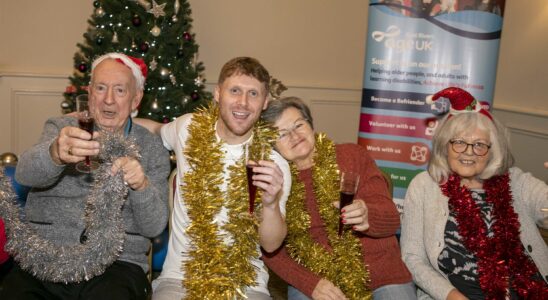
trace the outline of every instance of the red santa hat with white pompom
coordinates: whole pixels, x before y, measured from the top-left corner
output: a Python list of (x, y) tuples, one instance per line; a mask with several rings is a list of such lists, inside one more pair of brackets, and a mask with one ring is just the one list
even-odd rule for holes
[(431, 104), (440, 98), (447, 98), (450, 103), (450, 108), (449, 112), (450, 116), (463, 113), (480, 113), (486, 116), (490, 119), (493, 119), (491, 115), (487, 110), (483, 108), (482, 103), (474, 98), (471, 94), (464, 90), (460, 88), (454, 87), (448, 87), (426, 98), (426, 103)]
[(134, 77), (136, 79), (137, 85), (141, 90), (143, 90), (148, 71), (147, 66), (143, 59), (138, 58), (130, 56), (120, 53), (112, 53), (108, 53), (101, 56), (94, 61), (92, 65), (92, 70), (100, 63), (106, 59), (114, 59), (128, 67), (131, 70)]

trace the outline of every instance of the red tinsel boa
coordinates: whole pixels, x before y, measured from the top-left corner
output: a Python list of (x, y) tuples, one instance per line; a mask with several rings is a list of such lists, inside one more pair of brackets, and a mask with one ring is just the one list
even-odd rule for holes
[(517, 214), (512, 205), (513, 201), (509, 184), (509, 174), (495, 176), (485, 181), (483, 185), (486, 193), (486, 202), (493, 205), (492, 212), (495, 222), (492, 228), (494, 235), (490, 239), (487, 235), (487, 227), (482, 219), (480, 209), (473, 199), (469, 190), (461, 184), (460, 176), (453, 174), (441, 188), (443, 192), (449, 199), (449, 208), (455, 212), (459, 234), (462, 236), (464, 245), (477, 259), (479, 282), (486, 299), (507, 299), (510, 287), (517, 293), (520, 299), (548, 299), (548, 287), (543, 280), (533, 280), (532, 276), (538, 272), (537, 268), (529, 257), (525, 254), (520, 238), (520, 225)]

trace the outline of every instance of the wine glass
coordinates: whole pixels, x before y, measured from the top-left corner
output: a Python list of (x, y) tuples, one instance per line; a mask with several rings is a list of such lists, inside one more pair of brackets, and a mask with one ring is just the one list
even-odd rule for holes
[(344, 225), (342, 222), (342, 217), (341, 212), (344, 207), (352, 203), (354, 197), (358, 187), (360, 177), (358, 173), (350, 172), (341, 172), (340, 181), (340, 195), (339, 218), (339, 222), (338, 235), (341, 236), (343, 231)]
[[(84, 130), (93, 135), (94, 125), (94, 119), (89, 109), (88, 94), (82, 94), (76, 97), (76, 106), (77, 110), (79, 127)], [(98, 168), (98, 164), (96, 161), (92, 161), (89, 156), (86, 156), (85, 161), (77, 163), (76, 168), (79, 171), (83, 173), (90, 173)]]
[(253, 216), (255, 206), (255, 202), (257, 190), (257, 186), (253, 185), (253, 180), (252, 178), (255, 173), (253, 171), (253, 167), (260, 166), (258, 162), (265, 159), (266, 155), (266, 151), (263, 146), (257, 145), (258, 149), (257, 153), (253, 153), (252, 150), (253, 146), (250, 144), (245, 144), (245, 159), (247, 179), (248, 186), (249, 202), (249, 214)]

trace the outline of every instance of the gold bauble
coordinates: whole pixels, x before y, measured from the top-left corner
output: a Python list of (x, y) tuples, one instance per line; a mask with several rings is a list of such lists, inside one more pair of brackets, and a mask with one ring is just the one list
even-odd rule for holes
[(16, 165), (18, 160), (17, 156), (13, 153), (9, 152), (7, 152), (0, 155), (0, 166), (14, 166)]

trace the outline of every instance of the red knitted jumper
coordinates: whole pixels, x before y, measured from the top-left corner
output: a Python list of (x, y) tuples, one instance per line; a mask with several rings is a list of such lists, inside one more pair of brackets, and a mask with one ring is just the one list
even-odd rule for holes
[[(360, 183), (355, 199), (364, 199), (368, 209), (369, 229), (359, 234), (361, 242), (364, 261), (370, 273), (371, 284), (370, 288), (373, 290), (384, 285), (408, 283), (412, 280), (411, 275), (401, 259), (400, 249), (394, 234), (400, 225), (399, 215), (395, 205), (389, 195), (386, 182), (381, 172), (363, 147), (355, 144), (341, 144), (336, 146), (336, 152), (337, 162), (341, 171), (352, 171), (360, 173)], [(288, 254), (284, 246), (273, 253), (263, 255), (263, 259), (267, 266), (288, 283), (310, 297), (321, 277), (295, 262)], [(304, 183), (306, 194), (305, 198), (307, 210), (311, 217), (311, 227), (308, 232), (314, 240), (324, 246), (327, 250), (331, 251), (324, 224), (321, 219), (313, 190), (312, 169), (300, 170), (299, 180)]]

